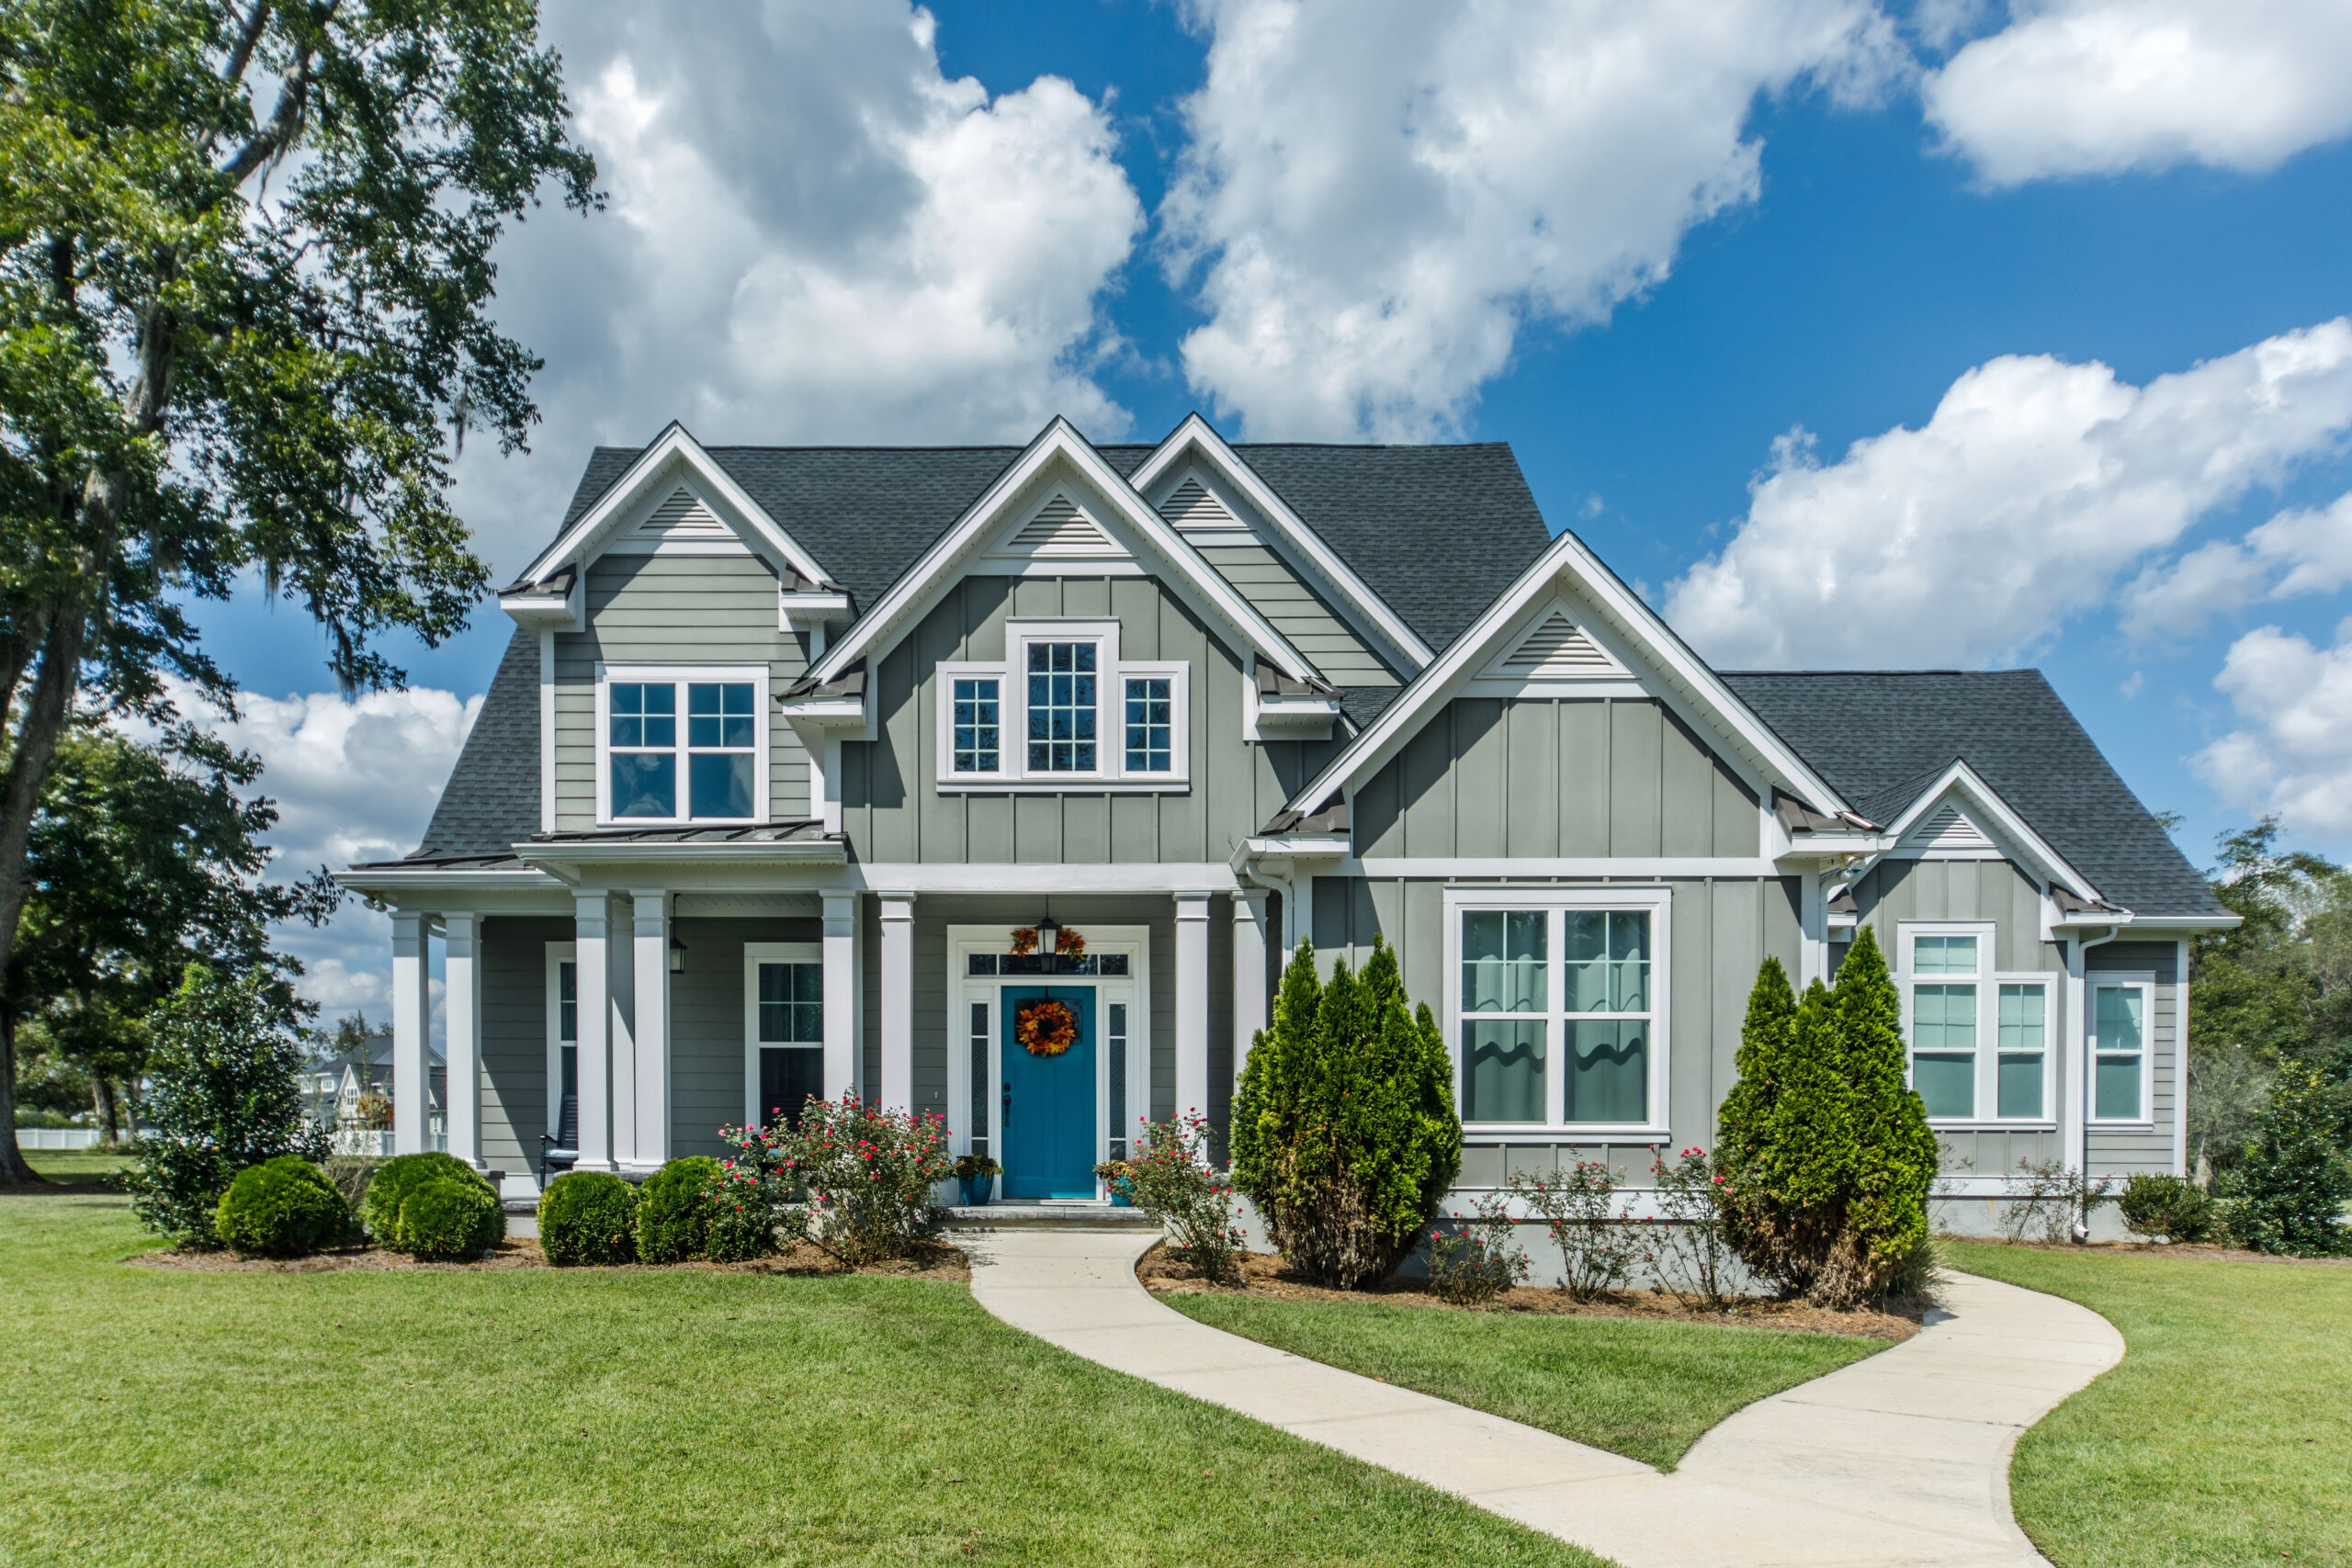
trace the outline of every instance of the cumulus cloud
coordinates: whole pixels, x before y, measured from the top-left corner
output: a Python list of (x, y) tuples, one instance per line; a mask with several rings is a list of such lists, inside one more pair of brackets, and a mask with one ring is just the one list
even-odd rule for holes
[(2009, 27), (1967, 44), (1921, 85), (1927, 115), (1949, 148), (1969, 160), (1985, 182), (2001, 186), (2037, 179), (2161, 169), (2191, 163), (2246, 172), (2267, 171), (2298, 152), (2352, 133), (2352, 6), (2330, 0), (2015, 0)]
[(1756, 97), (1809, 79), (1849, 96), (1867, 96), (1902, 60), (1885, 20), (1867, 0), (1562, 0), (1542, 5), (1463, 0), (1196, 0), (1191, 14), (1210, 37), (1205, 84), (1185, 107), (1192, 141), (1163, 209), (1176, 276), (1193, 279), (1209, 321), (1183, 341), (1183, 365), (1192, 385), (1261, 436), (1419, 438), (1455, 428), (1484, 381), (1504, 370), (1521, 326), (1535, 321), (1592, 321), (1666, 275), (1687, 229), (1758, 195), (1760, 143), (1745, 130)]
[(1838, 461), (1823, 465), (1802, 431), (1781, 439), (1729, 545), (1670, 585), (1666, 615), (1717, 664), (1727, 667), (1976, 665), (2009, 661), (2055, 632), (2066, 618), (2107, 599), (2119, 574), (2175, 540), (2212, 508), (2285, 476), (2298, 461), (2338, 448), (2352, 424), (2352, 321), (2336, 319), (2133, 388), (2102, 364), (2076, 365), (2048, 356), (2005, 356), (1972, 369), (1956, 380), (1924, 427), (1901, 427), (1855, 442)]
[(1118, 350), (1101, 306), (1145, 221), (1102, 107), (1052, 75), (992, 98), (978, 81), (942, 74), (929, 14), (898, 0), (779, 0), (742, 6), (653, 3), (554, 7), (546, 20), (565, 58), (581, 137), (596, 154), (610, 210), (585, 221), (544, 212), (511, 232), (501, 251), (501, 320), (548, 359), (535, 388), (545, 413), (544, 460), (514, 462), (470, 452), (463, 469), (467, 513), (506, 565), (546, 539), (590, 444), (640, 444), (674, 416), (706, 440), (785, 443), (1024, 440), (1059, 412), (1098, 434), (1123, 434), (1128, 417), (1092, 379), (1101, 356)]
[(2267, 626), (2247, 633), (2233, 644), (2214, 685), (2229, 697), (2242, 725), (2208, 747), (2194, 759), (2197, 771), (2232, 807), (2278, 815), (2289, 830), (2323, 840), (2352, 840), (2352, 620), (2338, 626), (2334, 648), (2320, 649), (2304, 637)]
[(2174, 561), (2146, 568), (2125, 592), (2121, 627), (2130, 639), (2143, 644), (2185, 637), (2198, 631), (2212, 616), (2233, 613), (2261, 600), (2281, 600), (2303, 594), (2336, 592), (2352, 581), (2352, 493), (2325, 508), (2286, 511), (2249, 532), (2242, 541), (2212, 540)]

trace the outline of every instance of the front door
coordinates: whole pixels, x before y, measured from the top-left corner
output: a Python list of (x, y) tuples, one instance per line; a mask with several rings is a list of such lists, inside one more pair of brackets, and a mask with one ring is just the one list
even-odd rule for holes
[[(1092, 1170), (1097, 1156), (1094, 989), (1091, 987), (1005, 987), (999, 1009), (1003, 1021), (1000, 1054), (1002, 1069), (1001, 1116), (1003, 1139), (1001, 1192), (1008, 1199), (1091, 1199), (1097, 1190)], [(1049, 1001), (1062, 1003), (1075, 1021), (1075, 1041), (1057, 1055), (1039, 1055), (1020, 1039), (1023, 1013)]]

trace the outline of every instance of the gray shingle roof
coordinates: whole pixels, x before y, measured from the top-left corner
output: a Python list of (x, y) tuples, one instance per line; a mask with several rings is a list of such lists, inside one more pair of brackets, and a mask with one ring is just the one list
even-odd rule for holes
[(538, 650), (535, 635), (518, 626), (493, 677), (477, 717), (413, 858), (509, 854), (511, 846), (536, 832), (539, 822)]
[(1885, 824), (1956, 759), (1963, 760), (2105, 897), (2143, 915), (2224, 914), (2208, 886), (2118, 775), (2039, 670), (1996, 671), (1824, 672), (1724, 673), (1724, 681), (1864, 816)]
[[(1432, 649), (1446, 646), (1551, 540), (1548, 530), (1507, 443), (1444, 446), (1244, 445), (1234, 449)], [(710, 456), (838, 581), (850, 590), (860, 612), (873, 604), (1023, 449), (1016, 447), (712, 447)], [(598, 447), (592, 455), (563, 520), (567, 526), (596, 502), (639, 455), (636, 449)], [(1097, 448), (1121, 474), (1131, 474), (1156, 448), (1125, 444)]]

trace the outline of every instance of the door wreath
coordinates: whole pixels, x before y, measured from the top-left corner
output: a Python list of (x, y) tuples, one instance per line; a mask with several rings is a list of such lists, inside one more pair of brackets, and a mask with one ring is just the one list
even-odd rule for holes
[(1078, 1021), (1072, 1010), (1064, 1002), (1048, 998), (1022, 1005), (1015, 1013), (1015, 1034), (1017, 1042), (1033, 1055), (1050, 1058), (1064, 1054), (1075, 1044), (1078, 1035)]

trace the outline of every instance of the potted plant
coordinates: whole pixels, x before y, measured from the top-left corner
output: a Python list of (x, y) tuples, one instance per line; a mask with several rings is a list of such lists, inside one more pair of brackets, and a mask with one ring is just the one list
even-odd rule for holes
[(988, 1202), (991, 1182), (1002, 1172), (1000, 1164), (989, 1156), (967, 1155), (957, 1157), (954, 1167), (954, 1174), (959, 1182), (963, 1205), (968, 1207), (983, 1206)]
[(1094, 1168), (1094, 1174), (1106, 1184), (1114, 1206), (1133, 1206), (1129, 1162), (1123, 1159), (1113, 1159), (1099, 1163)]

